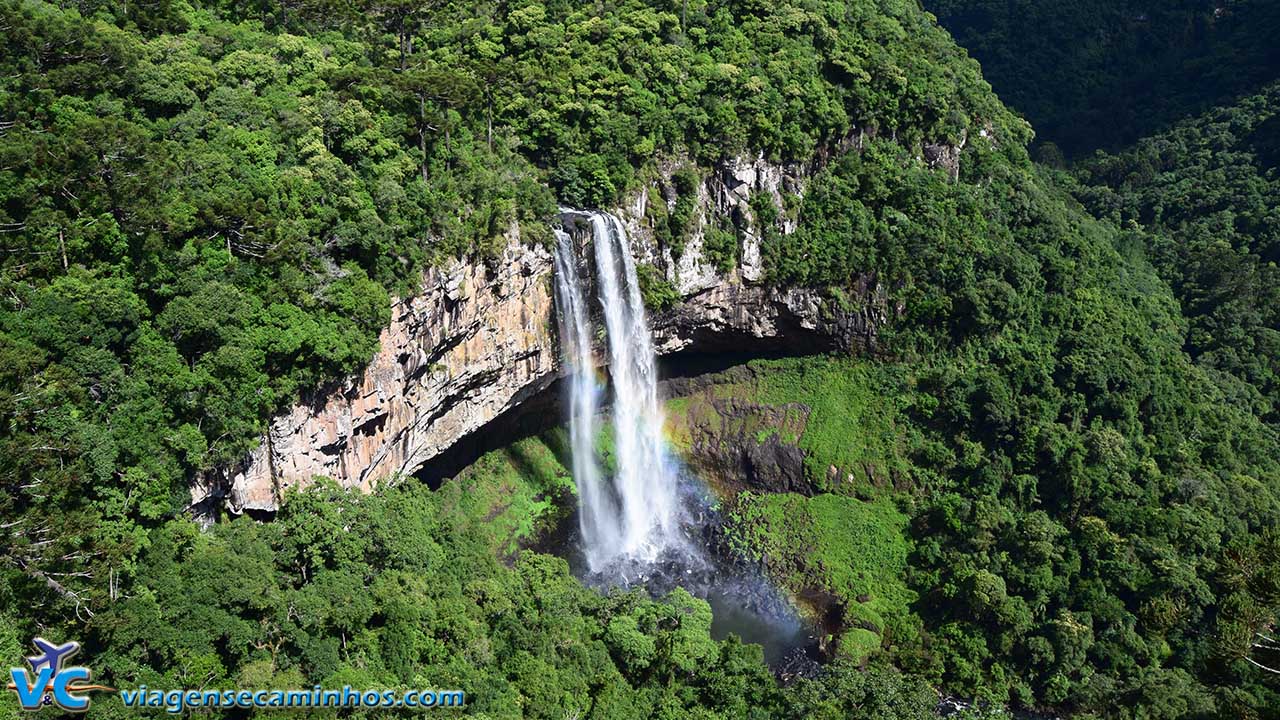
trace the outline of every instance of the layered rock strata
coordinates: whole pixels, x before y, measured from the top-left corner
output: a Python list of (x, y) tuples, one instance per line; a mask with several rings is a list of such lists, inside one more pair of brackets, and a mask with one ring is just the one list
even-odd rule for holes
[[(561, 372), (551, 277), (554, 262), (546, 248), (522, 244), (514, 227), (502, 257), (495, 263), (458, 263), (426, 272), (415, 296), (394, 301), (391, 324), (381, 333), (379, 351), (362, 373), (320, 390), (271, 421), (259, 447), (236, 466), (205, 473), (191, 489), (195, 514), (209, 518), (218, 510), (275, 512), (288, 488), (307, 485), (320, 475), (366, 491), (391, 478), (413, 474), (453, 445), (552, 385)], [(698, 185), (694, 224), (678, 257), (657, 242), (645, 204), (671, 186), (666, 173), (617, 211), (626, 226), (638, 261), (655, 266), (684, 299), (675, 308), (651, 317), (657, 352), (751, 353), (802, 348), (857, 350), (874, 347), (876, 331), (892, 312), (881, 289), (868, 279), (846, 290), (838, 303), (821, 290), (763, 285), (759, 232), (751, 220), (750, 199), (763, 192), (781, 208), (784, 194), (801, 194), (807, 169), (774, 165), (758, 159), (729, 161)], [(704, 229), (719, 218), (733, 218), (740, 228), (739, 262), (729, 273), (718, 272), (703, 253)], [(790, 233), (794, 228), (784, 219), (777, 230)]]

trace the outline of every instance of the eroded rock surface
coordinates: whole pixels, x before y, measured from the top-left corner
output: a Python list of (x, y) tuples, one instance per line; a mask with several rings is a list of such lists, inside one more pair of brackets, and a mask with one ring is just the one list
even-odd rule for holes
[(362, 374), (293, 407), (289, 412), (274, 419), (260, 447), (238, 467), (208, 476), (192, 492), (197, 505), (223, 498), (231, 511), (275, 510), (283, 493), (290, 487), (309, 482), (316, 476), (328, 476), (344, 485), (369, 490), (377, 481), (411, 471), (452, 443), (547, 386), (555, 376), (558, 365), (550, 276), (553, 261), (547, 250), (512, 242), (495, 266), (460, 264), (427, 273), (418, 296), (394, 301), (391, 324), (380, 335), (380, 349)]
[(800, 403), (768, 406), (737, 398), (720, 398), (709, 395), (697, 400), (687, 416), (689, 441), (686, 457), (704, 477), (714, 482), (721, 493), (732, 494), (745, 489), (772, 492), (793, 492), (811, 496), (814, 490), (805, 473), (805, 454), (797, 443), (807, 424), (810, 408)]
[[(205, 473), (192, 488), (194, 512), (208, 518), (221, 506), (233, 512), (276, 510), (286, 490), (324, 476), (367, 491), (389, 477), (412, 474), (463, 438), (550, 386), (561, 372), (551, 276), (554, 263), (548, 249), (520, 244), (514, 228), (502, 258), (492, 265), (458, 263), (426, 273), (416, 296), (395, 301), (390, 325), (381, 333), (380, 349), (362, 374), (320, 390), (271, 422), (260, 446), (237, 466)], [(756, 353), (772, 350), (863, 349), (874, 347), (875, 333), (891, 312), (882, 289), (868, 280), (845, 291), (839, 303), (815, 289), (766, 287), (759, 261), (758, 230), (751, 224), (749, 202), (754, 193), (766, 193), (780, 205), (783, 193), (802, 193), (805, 168), (775, 166), (759, 158), (729, 162), (699, 185), (695, 225), (678, 260), (656, 241), (644, 208), (650, 193), (644, 190), (617, 211), (627, 227), (637, 259), (657, 266), (685, 299), (672, 310), (652, 316), (655, 346), (660, 355), (682, 351)], [(740, 263), (728, 273), (721, 273), (702, 255), (703, 228), (720, 217), (746, 222)]]

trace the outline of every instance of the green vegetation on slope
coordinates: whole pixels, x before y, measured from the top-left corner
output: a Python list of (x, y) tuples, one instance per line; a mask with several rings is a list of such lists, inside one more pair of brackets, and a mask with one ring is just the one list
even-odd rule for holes
[[(858, 493), (865, 496), (908, 476), (906, 426), (898, 425), (901, 398), (901, 367), (834, 355), (750, 361), (744, 371), (720, 377), (702, 393), (667, 401), (668, 437), (678, 451), (691, 452), (695, 426), (716, 442), (730, 442), (738, 436), (749, 437), (761, 444), (775, 435), (782, 444), (799, 447), (804, 453), (804, 479), (816, 490), (841, 494)], [(725, 417), (715, 405), (718, 400), (735, 401), (734, 417)]]
[[(920, 647), (898, 653), (900, 663), (957, 691), (1025, 705), (1050, 704), (1123, 718), (1138, 712), (1129, 699), (1160, 695), (1141, 709), (1144, 717), (1178, 717), (1189, 707), (1228, 717), (1274, 707), (1274, 680), (1243, 660), (1248, 645), (1226, 643), (1227, 627), (1215, 624), (1231, 591), (1217, 569), (1280, 516), (1280, 459), (1275, 432), (1182, 353), (1186, 327), (1173, 297), (1143, 260), (1119, 252), (1122, 237), (1110, 226), (1094, 221), (1028, 164), (1017, 148), (966, 151), (959, 184), (890, 143), (871, 142), (865, 152), (846, 155), (813, 179), (799, 209), (797, 233), (773, 235), (764, 250), (777, 281), (843, 286), (874, 272), (906, 310), (880, 340), (904, 362), (902, 396), (885, 400), (905, 417), (914, 485), (923, 494), (910, 531), (915, 542), (909, 573), (926, 630)], [(1264, 631), (1275, 620), (1276, 597), (1261, 589), (1254, 596), (1253, 628)]]
[[(977, 124), (1014, 143), (1028, 132), (989, 93), (976, 68), (911, 1), (765, 5), (753, 3), (620, 4), (589, 12), (568, 3), (343, 3), (314, 0), (288, 4), (79, 2), (60, 4), (23, 0), (0, 7), (5, 52), (0, 57), (0, 369), (0, 444), (8, 466), (0, 508), (17, 522), (0, 527), (4, 572), (20, 598), (38, 598), (60, 619), (109, 602), (112, 585), (127, 587), (149, 533), (184, 511), (191, 481), (241, 458), (257, 442), (268, 416), (310, 389), (357, 370), (373, 353), (391, 294), (413, 289), (424, 267), (453, 256), (495, 261), (514, 223), (526, 241), (544, 240), (556, 200), (585, 206), (611, 203), (663, 154), (682, 152), (704, 162), (749, 150), (801, 160), (854, 130), (891, 134), (907, 145), (956, 137)], [(668, 289), (651, 282), (651, 300), (670, 302)]]
[[(151, 534), (132, 593), (98, 612), (86, 641), (94, 648), (94, 675), (118, 686), (230, 688), (309, 688), (316, 682), (328, 687), (465, 689), (470, 713), (489, 718), (563, 718), (567, 712), (604, 718), (753, 717), (776, 715), (785, 701), (764, 668), (758, 648), (709, 640), (709, 606), (679, 591), (660, 604), (633, 594), (604, 597), (578, 584), (560, 558), (520, 553), (509, 568), (494, 556), (488, 527), (454, 523), (447, 495), (432, 494), (423, 484), (409, 483), (367, 497), (326, 484), (291, 499), (274, 523), (258, 524), (244, 517), (201, 533), (190, 523), (174, 522)], [(114, 698), (95, 699), (93, 717), (132, 717)]]
[[(645, 610), (636, 640), (627, 621), (588, 620), (595, 597), (571, 586), (561, 566), (544, 558), (520, 560), (513, 571), (482, 558), (510, 554), (551, 512), (552, 497), (563, 497), (562, 471), (534, 441), (490, 460), (431, 500), (407, 489), (365, 503), (323, 489), (291, 499), (273, 526), (226, 519), (201, 534), (184, 518), (191, 483), (239, 459), (256, 443), (271, 412), (358, 368), (372, 355), (393, 294), (411, 291), (425, 268), (452, 257), (495, 262), (514, 228), (525, 242), (545, 241), (555, 202), (604, 206), (635, 187), (661, 156), (680, 154), (705, 165), (740, 152), (800, 161), (856, 132), (893, 136), (906, 146), (957, 139), (976, 126), (1017, 144), (1029, 131), (997, 102), (971, 63), (911, 0), (848, 3), (624, 2), (586, 9), (564, 2), (414, 2), (160, 3), (17, 0), (0, 5), (0, 385), (0, 615), (22, 641), (38, 633), (81, 638), (102, 679), (118, 685), (230, 685), (243, 678), (303, 685), (330, 679), (464, 686), (484, 713), (547, 716), (575, 708), (597, 717), (779, 714), (775, 692), (753, 651), (709, 644), (699, 620), (683, 629), (696, 653), (624, 661), (644, 699), (620, 688), (598, 642), (605, 626), (617, 641), (672, 653), (668, 627), (685, 615)], [(693, 168), (687, 168), (669, 230), (673, 247), (684, 237)], [(709, 680), (715, 656), (734, 666), (732, 683)], [(736, 254), (736, 237), (712, 242), (723, 266)], [(394, 521), (406, 544), (369, 528)], [(556, 629), (521, 616), (524, 611), (556, 617)], [(385, 505), (441, 503), (428, 513)], [(878, 686), (898, 693), (905, 684), (886, 676)]]
[(490, 538), (499, 557), (514, 556), (520, 549), (541, 539), (567, 519), (576, 503), (576, 495), (570, 471), (566, 468), (568, 449), (564, 430), (552, 430), (542, 435), (519, 440), (502, 449), (487, 453), (439, 489), (441, 507), (458, 525), (472, 527), (477, 534)]
[[(81, 638), (106, 683), (178, 687), (235, 683), (461, 685), (481, 713), (533, 717), (922, 717), (933, 708), (925, 682), (954, 693), (1118, 718), (1277, 717), (1277, 679), (1254, 665), (1253, 638), (1275, 624), (1280, 595), (1275, 526), (1280, 518), (1280, 443), (1253, 396), (1186, 355), (1188, 324), (1169, 289), (1112, 225), (1091, 219), (1027, 159), (1028, 128), (999, 105), (973, 64), (910, 0), (620, 2), (585, 10), (569, 3), (78, 3), (19, 1), (3, 5), (0, 92), (0, 456), (0, 616), (22, 641), (39, 632)], [(835, 156), (787, 206), (799, 229), (784, 235), (767, 196), (753, 200), (770, 282), (827, 288), (833, 298), (873, 281), (901, 311), (878, 334), (888, 371), (829, 362), (783, 364), (770, 398), (810, 391), (814, 418), (799, 438), (817, 469), (890, 456), (915, 502), (830, 496), (754, 500), (758, 529), (793, 521), (801, 534), (762, 532), (752, 542), (805, 546), (780, 567), (871, 598), (850, 612), (893, 632), (888, 657), (909, 675), (840, 667), (785, 692), (772, 684), (756, 650), (709, 640), (707, 606), (680, 594), (656, 604), (633, 595), (601, 597), (574, 583), (561, 560), (513, 551), (564, 488), (562, 468), (538, 441), (494, 457), (438, 495), (412, 484), (360, 499), (325, 486), (289, 499), (275, 524), (225, 519), (204, 533), (182, 517), (189, 483), (252, 446), (269, 414), (307, 389), (357, 369), (371, 354), (392, 293), (412, 287), (423, 267), (454, 255), (494, 261), (514, 224), (527, 241), (539, 241), (555, 202), (602, 206), (635, 186), (660, 155), (682, 153), (703, 164), (742, 152), (804, 161), (856, 133), (860, 149)], [(958, 180), (921, 160), (922, 144), (963, 142)], [(877, 643), (855, 633), (846, 645), (861, 657)], [(680, 203), (666, 225), (678, 247), (683, 223)], [(737, 250), (719, 236), (720, 262)]]
[[(750, 480), (734, 479), (731, 486), (749, 488), (725, 499), (724, 538), (728, 551), (741, 559), (761, 564), (772, 578), (818, 613), (837, 612), (821, 621), (834, 621), (843, 628), (834, 646), (839, 656), (859, 663), (885, 648), (912, 647), (919, 640), (920, 620), (912, 606), (917, 594), (906, 586), (907, 560), (911, 550), (909, 518), (896, 503), (912, 504), (911, 495), (893, 493), (892, 480), (906, 481), (912, 475), (900, 406), (908, 398), (900, 386), (900, 367), (836, 355), (750, 361), (745, 372), (728, 373), (700, 394), (667, 402), (672, 441), (678, 450), (691, 451), (689, 429), (696, 424), (714, 443), (763, 442), (771, 436), (802, 451), (807, 485), (821, 493), (810, 498), (796, 493), (765, 493), (751, 489)], [(715, 399), (733, 400), (734, 417), (720, 416)]]
[(1169, 131), (1140, 141), (1131, 149), (1115, 155), (1100, 154), (1075, 166), (1076, 194), (1096, 215), (1110, 218), (1129, 229), (1129, 242), (1143, 248), (1163, 279), (1170, 284), (1190, 324), (1185, 348), (1200, 365), (1230, 373), (1256, 388), (1227, 386), (1236, 402), (1275, 423), (1280, 402), (1280, 232), (1280, 85), (1272, 85), (1260, 94), (1186, 122)]
[(895, 404), (899, 395), (884, 392), (894, 383), (889, 376), (894, 368), (845, 358), (822, 357), (771, 361), (757, 361), (752, 364), (759, 382), (756, 398), (772, 405), (798, 401), (810, 409), (808, 420), (796, 444), (805, 451), (806, 473), (814, 487), (836, 493), (843, 480), (852, 475), (858, 480), (854, 487), (862, 486), (862, 479), (869, 478), (887, 484), (890, 479), (904, 470), (901, 430), (894, 422), (899, 409)]
[(984, 74), (1004, 101), (1031, 121), (1040, 140), (1054, 143), (1070, 156), (1082, 157), (1096, 149), (1115, 150), (1213, 106), (1252, 92), (1274, 79), (1280, 63), (1280, 6), (1268, 0), (928, 0), (923, 5), (982, 63)]
[(847, 628), (838, 640), (839, 655), (858, 662), (879, 649), (883, 642), (909, 646), (919, 634), (919, 620), (909, 609), (916, 596), (905, 584), (906, 564), (911, 545), (905, 535), (908, 518), (896, 508), (891, 497), (868, 502), (827, 493), (809, 498), (794, 494), (759, 495), (748, 492), (737, 496), (726, 521), (729, 544), (739, 555), (763, 563), (770, 574), (795, 592), (820, 591), (834, 595), (842, 613), (839, 621)]

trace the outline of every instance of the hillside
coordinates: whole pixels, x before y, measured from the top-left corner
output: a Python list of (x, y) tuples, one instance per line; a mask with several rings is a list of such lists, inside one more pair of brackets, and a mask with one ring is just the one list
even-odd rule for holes
[[(1012, 708), (1106, 718), (1277, 717), (1280, 689), (1251, 641), (1276, 623), (1280, 592), (1280, 441), (1274, 421), (1274, 137), (1270, 93), (1066, 174), (1030, 162), (1031, 128), (1002, 105), (967, 54), (914, 1), (622, 2), (591, 7), (533, 2), (48, 3), (24, 0), (3, 6), (0, 87), (0, 486), (0, 647), (17, 662), (35, 635), (80, 639), (100, 681), (115, 687), (463, 687), (476, 717), (933, 718), (940, 693)], [(794, 447), (796, 485), (720, 487), (722, 549), (798, 596), (817, 593), (839, 610), (825, 668), (792, 684), (777, 683), (757, 646), (711, 638), (711, 607), (688, 593), (595, 592), (550, 551), (576, 497), (561, 430), (535, 434), (486, 454), (435, 489), (410, 477), (378, 477), (367, 495), (319, 478), (308, 492), (290, 492), (269, 521), (230, 514), (194, 521), (192, 485), (257, 448), (273, 417), (365, 370), (398, 296), (425, 296), (420, 280), (443, 266), (494, 267), (511, 241), (547, 248), (558, 205), (610, 209), (638, 196), (661, 198), (638, 221), (672, 261), (695, 252), (743, 285), (746, 239), (758, 242), (761, 288), (805, 293), (824, 322), (856, 316), (870, 287), (893, 309), (871, 347), (754, 362), (668, 404), (675, 444), (696, 464), (695, 440)], [(705, 210), (706, 189), (726, 161), (741, 158), (804, 168), (804, 189), (754, 194), (727, 217)], [(640, 263), (657, 321), (693, 301), (662, 263)], [(1250, 191), (1247, 211), (1211, 195), (1184, 202), (1202, 181)], [(1185, 275), (1187, 259), (1239, 264)], [(133, 714), (104, 696), (92, 717)], [(1192, 298), (1238, 296), (1246, 312)], [(713, 476), (728, 454), (702, 456)], [(1231, 225), (1223, 251), (1212, 227)]]
[(1063, 2), (1052, 0), (930, 0), (923, 5), (982, 63), (984, 74), (1004, 101), (1035, 125), (1038, 141), (1055, 145), (1045, 158), (1054, 161), (1058, 149), (1069, 157), (1083, 157), (1098, 149), (1116, 152), (1143, 137), (1167, 129), (1179, 121), (1253, 93), (1275, 79), (1280, 53), (1273, 39), (1280, 30), (1280, 8), (1267, 0), (1138, 0)]
[(1227, 372), (1255, 387), (1260, 397), (1240, 400), (1254, 404), (1255, 412), (1274, 424), (1277, 420), (1277, 360), (1280, 356), (1280, 270), (1280, 125), (1280, 87), (1273, 85), (1261, 92), (1183, 123), (1168, 131), (1142, 140), (1123, 153), (1101, 154), (1077, 164), (1074, 173), (1080, 183), (1074, 193), (1098, 216), (1110, 218), (1127, 229), (1133, 242), (1142, 246), (1162, 277), (1170, 284), (1191, 326), (1185, 349), (1203, 366)]

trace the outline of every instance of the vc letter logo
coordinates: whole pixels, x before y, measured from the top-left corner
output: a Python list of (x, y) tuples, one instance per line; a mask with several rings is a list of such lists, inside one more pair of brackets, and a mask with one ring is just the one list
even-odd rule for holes
[(91, 690), (112, 690), (104, 686), (87, 684), (91, 681), (91, 672), (88, 668), (79, 666), (66, 666), (66, 661), (80, 650), (80, 643), (72, 641), (58, 646), (41, 638), (34, 638), (33, 645), (42, 654), (26, 658), (31, 667), (30, 673), (24, 668), (12, 668), (9, 688), (16, 692), (20, 706), (26, 710), (36, 710), (53, 703), (66, 712), (83, 712), (87, 710), (90, 702), (88, 697), (76, 694)]

